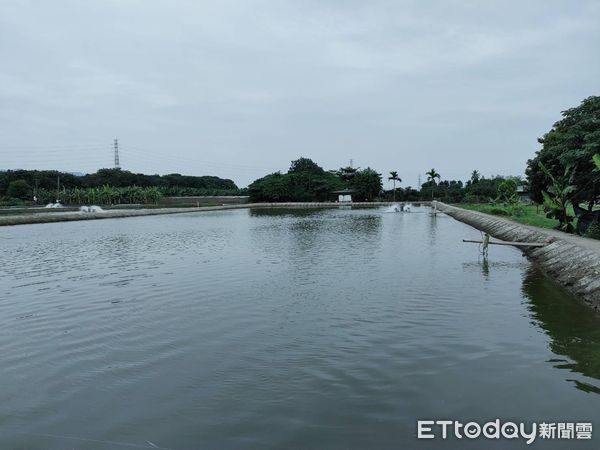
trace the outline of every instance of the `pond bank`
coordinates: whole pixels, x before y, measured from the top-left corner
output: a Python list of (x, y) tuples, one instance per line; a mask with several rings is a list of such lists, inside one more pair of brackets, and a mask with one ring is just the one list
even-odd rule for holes
[[(386, 206), (394, 204), (393, 202), (356, 202), (340, 203), (324, 202), (320, 203), (314, 202), (299, 203), (295, 202), (284, 202), (280, 203), (258, 203), (232, 204), (217, 206), (141, 209), (108, 209), (101, 212), (61, 211), (53, 210), (45, 212), (41, 212), (0, 216), (0, 226), (58, 222), (132, 217), (170, 214), (189, 213), (235, 209), (248, 208), (329, 208), (352, 206), (363, 207)], [(429, 202), (412, 202), (416, 205), (420, 204), (429, 205)], [(396, 202), (397, 205), (405, 202)]]
[(545, 229), (521, 224), (505, 219), (479, 212), (460, 208), (448, 205), (441, 202), (434, 202), (438, 210), (452, 217), (477, 229), (485, 232), (496, 238), (507, 241), (545, 243), (545, 247), (524, 249), (524, 253), (538, 264), (547, 274), (576, 295), (595, 310), (600, 311), (600, 241), (573, 235), (566, 234), (556, 230)]

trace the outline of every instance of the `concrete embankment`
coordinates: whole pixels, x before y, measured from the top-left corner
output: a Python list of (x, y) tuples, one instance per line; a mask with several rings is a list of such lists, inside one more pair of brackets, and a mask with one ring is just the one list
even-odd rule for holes
[(580, 298), (594, 309), (600, 310), (600, 241), (563, 233), (556, 230), (548, 230), (516, 223), (506, 219), (474, 211), (467, 210), (455, 207), (439, 202), (434, 202), (438, 210), (454, 218), (488, 234), (493, 237), (506, 241), (544, 243), (544, 247), (530, 248), (522, 248), (525, 254), (538, 264), (546, 273)]
[[(194, 208), (165, 208), (143, 209), (108, 209), (101, 212), (85, 212), (77, 211), (63, 212), (54, 210), (50, 212), (40, 212), (0, 216), (0, 226), (57, 222), (119, 218), (169, 214), (192, 213), (246, 208), (331, 208), (352, 206), (357, 207), (378, 207), (394, 204), (390, 202), (355, 202), (341, 203), (325, 202), (321, 203), (311, 202), (304, 203), (292, 202), (284, 203), (259, 203), (231, 204), (219, 206), (210, 206)], [(403, 202), (395, 202), (401, 204)]]
[(183, 206), (190, 206), (212, 204), (212, 205), (235, 204), (245, 204), (249, 203), (249, 196), (186, 196), (182, 197), (163, 197), (160, 202), (170, 207)]

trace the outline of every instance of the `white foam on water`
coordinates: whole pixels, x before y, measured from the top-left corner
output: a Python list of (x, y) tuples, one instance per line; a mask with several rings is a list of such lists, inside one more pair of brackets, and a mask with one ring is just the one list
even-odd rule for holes
[(82, 212), (106, 212), (100, 206), (92, 205), (90, 206), (81, 206), (79, 210)]
[(407, 212), (411, 212), (412, 208), (412, 204), (405, 204), (403, 205), (395, 203), (389, 207), (384, 211), (387, 213), (392, 213)]
[(384, 211), (387, 213), (395, 213), (402, 212), (403, 209), (401, 205), (397, 204), (393, 204)]

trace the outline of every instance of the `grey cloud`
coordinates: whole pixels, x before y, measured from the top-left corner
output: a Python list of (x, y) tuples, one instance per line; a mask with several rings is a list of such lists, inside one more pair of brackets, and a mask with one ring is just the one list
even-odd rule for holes
[(352, 158), (358, 166), (371, 166), (381, 171), (398, 170), (406, 185), (416, 185), (418, 174), (434, 167), (446, 178), (466, 179), (475, 167), (485, 174), (522, 174), (525, 162), (538, 147), (536, 138), (548, 130), (561, 111), (598, 92), (600, 69), (600, 4), (595, 2), (537, 1), (528, 2), (402, 1), (234, 1), (212, 2), (178, 1), (30, 1), (4, 0), (0, 6), (0, 168), (43, 167), (87, 172), (111, 164), (110, 146), (113, 136), (121, 139), (123, 167), (139, 172), (211, 174), (232, 178), (242, 186), (268, 172), (287, 169), (290, 159), (306, 155), (327, 168), (338, 168)]

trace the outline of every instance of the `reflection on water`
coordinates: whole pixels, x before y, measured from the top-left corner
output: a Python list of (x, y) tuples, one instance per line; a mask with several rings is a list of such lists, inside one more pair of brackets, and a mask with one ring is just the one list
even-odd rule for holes
[[(529, 268), (525, 273), (523, 284), (523, 291), (530, 302), (530, 310), (535, 323), (543, 329), (551, 339), (549, 343), (550, 347), (555, 354), (565, 356), (569, 360), (561, 359), (551, 360), (555, 367), (577, 373), (600, 380), (600, 315), (567, 295), (551, 280), (544, 276), (538, 271)], [(595, 386), (583, 381), (571, 379), (577, 388), (590, 393), (600, 393), (600, 382)]]
[(490, 277), (494, 275), (494, 272), (499, 273), (500, 276), (504, 276), (505, 271), (511, 269), (520, 270), (524, 270), (530, 267), (529, 263), (525, 260), (512, 261), (496, 260), (497, 258), (482, 255), (481, 253), (477, 254), (477, 246), (469, 245), (475, 255), (477, 255), (477, 260), (462, 263), (462, 265), (465, 270), (481, 272), (485, 280), (490, 280)]
[(434, 247), (436, 245), (437, 219), (438, 217), (432, 213), (429, 214), (428, 227), (429, 231), (428, 236), (428, 242), (430, 247)]
[(482, 256), (481, 259), (481, 268), (483, 276), (487, 279), (489, 279), (489, 264), (487, 256)]
[[(416, 419), (492, 420), (498, 417), (519, 421), (595, 421), (599, 408), (599, 318), (545, 278), (518, 250), (508, 247), (494, 248), (487, 261), (462, 238), (479, 238), (479, 232), (445, 216), (430, 217), (428, 208), (416, 208), (409, 214), (386, 214), (384, 209), (335, 208), (307, 210), (239, 210), (2, 228), (0, 262), (0, 448), (78, 448), (103, 449), (124, 447), (203, 448), (481, 448), (481, 442), (415, 441)], [(528, 448), (517, 441), (501, 441), (485, 447), (500, 449)], [(564, 448), (562, 441), (544, 443), (544, 448)], [(571, 448), (586, 448), (587, 441)]]
[(298, 218), (314, 216), (319, 215), (324, 211), (320, 208), (256, 208), (248, 211), (251, 217), (286, 218), (287, 217)]

